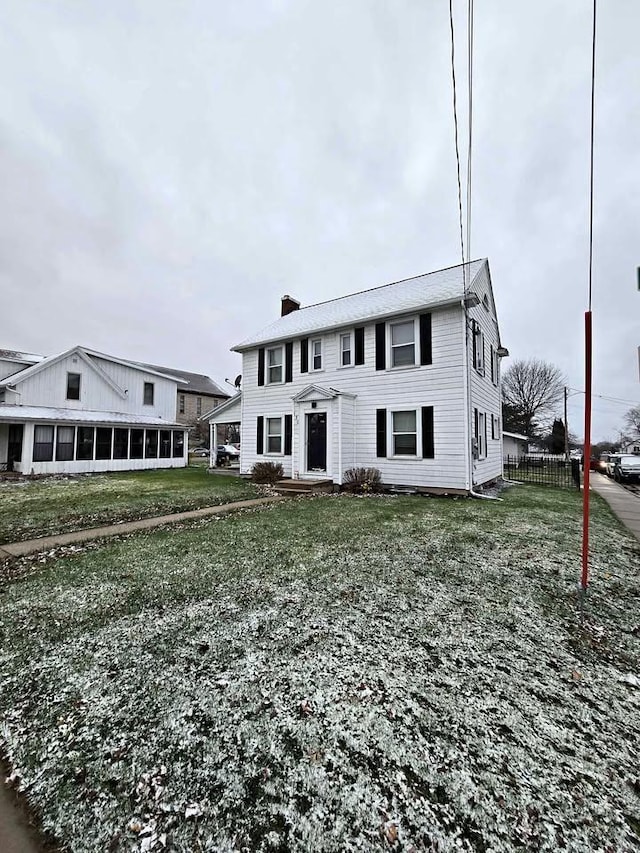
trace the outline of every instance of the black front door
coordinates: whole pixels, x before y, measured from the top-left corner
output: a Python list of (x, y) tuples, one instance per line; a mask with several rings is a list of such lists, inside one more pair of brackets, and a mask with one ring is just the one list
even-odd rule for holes
[(326, 413), (315, 413), (307, 414), (307, 471), (326, 471)]
[(22, 462), (23, 424), (9, 424), (7, 458), (7, 471), (13, 471), (13, 466), (15, 462)]

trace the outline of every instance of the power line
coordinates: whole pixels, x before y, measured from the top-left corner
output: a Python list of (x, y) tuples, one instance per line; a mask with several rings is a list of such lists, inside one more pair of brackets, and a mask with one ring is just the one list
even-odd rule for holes
[(461, 178), (460, 160), (458, 136), (457, 101), (455, 67), (455, 39), (453, 13), (453, 0), (449, 0), (450, 29), (451, 35), (451, 61), (453, 104), (455, 147), (457, 170), (458, 198), (461, 253), (463, 276), (465, 284), (464, 288), (466, 293), (465, 266), (464, 235)]
[(472, 177), (472, 139), (473, 117), (473, 34), (474, 0), (468, 0), (467, 23), (468, 49), (468, 143), (467, 170), (466, 226), (466, 242), (467, 260), (471, 259), (471, 229), (472, 195), (471, 191)]
[(594, 149), (595, 127), (595, 75), (596, 53), (596, 0), (593, 1), (592, 57), (591, 82), (591, 115), (590, 138), (590, 204), (589, 227), (589, 269), (588, 292), (588, 309), (591, 313), (592, 303), (592, 278), (593, 256), (593, 211), (594, 189)]

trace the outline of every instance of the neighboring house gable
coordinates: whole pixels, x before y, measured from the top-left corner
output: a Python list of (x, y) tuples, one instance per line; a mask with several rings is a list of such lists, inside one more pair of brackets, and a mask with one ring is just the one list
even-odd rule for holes
[(230, 395), (212, 380), (209, 376), (185, 371), (180, 371), (160, 366), (141, 363), (141, 366), (154, 369), (175, 377), (178, 381), (176, 407), (176, 420), (180, 423), (191, 425), (209, 411), (229, 399)]

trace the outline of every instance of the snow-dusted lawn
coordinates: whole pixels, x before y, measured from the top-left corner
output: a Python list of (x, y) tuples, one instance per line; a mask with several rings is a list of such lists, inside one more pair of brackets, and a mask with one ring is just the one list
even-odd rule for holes
[(504, 503), (461, 500), (327, 497), (303, 500), (127, 539), (40, 564), (24, 561), (24, 577), (12, 580), (0, 597), (0, 733), (20, 784), (43, 815), (45, 825), (73, 851), (183, 851), (504, 850), (631, 851), (640, 848), (640, 672), (640, 551), (599, 500), (594, 500), (593, 583), (584, 630), (577, 619), (575, 588), (579, 569), (580, 497), (572, 492), (522, 487), (506, 491)]
[(238, 478), (207, 474), (206, 465), (177, 469), (54, 477), (37, 480), (0, 481), (0, 544), (73, 530), (230, 502), (258, 496), (256, 486)]

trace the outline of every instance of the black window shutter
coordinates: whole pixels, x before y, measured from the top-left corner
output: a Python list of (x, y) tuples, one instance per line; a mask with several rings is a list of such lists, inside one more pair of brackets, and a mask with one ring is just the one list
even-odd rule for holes
[(420, 365), (428, 365), (432, 363), (432, 330), (431, 313), (420, 314)]
[(477, 324), (475, 320), (472, 320), (472, 345), (473, 363), (473, 367), (477, 369)]
[(422, 407), (422, 452), (423, 458), (434, 458), (434, 406)]
[(308, 338), (303, 338), (300, 342), (300, 373), (308, 373)]
[(355, 365), (361, 365), (365, 363), (364, 350), (364, 327), (357, 327), (354, 331), (355, 360), (354, 361)]
[(284, 455), (290, 456), (292, 453), (292, 414), (285, 414), (284, 433)]
[(264, 450), (264, 418), (261, 416), (257, 416), (257, 429), (256, 446), (256, 450), (257, 454), (263, 454)]
[(258, 386), (263, 386), (265, 383), (265, 352), (264, 348), (259, 348), (258, 353)]
[(490, 346), (491, 369), (491, 380), (493, 383), (495, 378), (494, 375), (494, 352), (493, 345)]
[(387, 415), (386, 409), (376, 409), (376, 425), (377, 457), (387, 457), (386, 425)]
[(381, 323), (377, 323), (375, 329), (376, 359), (376, 370), (384, 370), (386, 366), (385, 359), (386, 340), (385, 331), (385, 322)]
[(293, 381), (293, 342), (288, 342), (285, 346), (285, 382), (289, 383)]

